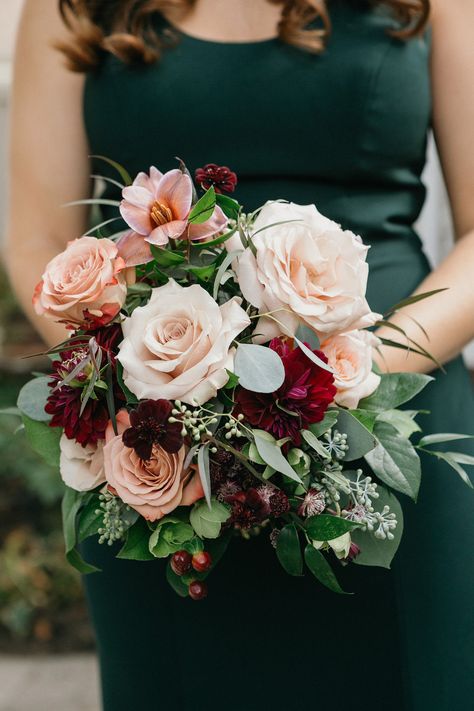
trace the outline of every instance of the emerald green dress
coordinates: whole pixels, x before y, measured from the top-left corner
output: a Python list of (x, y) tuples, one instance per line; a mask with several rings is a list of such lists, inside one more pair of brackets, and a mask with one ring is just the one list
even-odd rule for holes
[[(209, 580), (210, 596), (200, 603), (178, 597), (166, 583), (162, 561), (142, 563), (114, 560), (111, 550), (92, 538), (85, 542), (85, 555), (104, 569), (85, 580), (100, 656), (105, 711), (153, 710), (182, 711), (253, 711), (264, 707), (273, 711), (380, 708), (386, 711), (452, 711), (471, 707), (473, 695), (473, 496), (449, 468), (432, 460), (426, 462), (418, 505), (403, 499), (406, 522), (404, 539), (391, 571), (353, 565), (337, 570), (344, 587), (355, 595), (339, 596), (324, 589), (312, 578), (291, 579), (280, 567), (266, 536), (249, 542), (237, 539)], [(431, 109), (429, 68), (430, 33), (405, 43), (390, 37), (386, 31), (397, 24), (387, 10), (372, 9), (363, 2), (331, 1), (333, 31), (327, 50), (317, 57), (276, 40), (242, 43), (207, 42), (186, 35), (153, 66), (131, 68), (109, 55), (85, 83), (84, 116), (92, 154), (103, 154), (125, 165), (132, 175), (154, 164), (164, 171), (176, 166), (175, 155), (183, 158), (192, 170), (209, 162), (230, 166), (240, 177), (235, 195), (250, 211), (272, 197), (316, 204), (320, 211), (358, 234), (371, 245), (368, 296), (372, 309), (382, 312), (414, 290), (430, 269), (413, 225), (422, 207), (425, 191), (421, 181)], [(474, 432), (474, 401), (468, 373), (461, 359), (457, 357), (412, 406), (432, 412), (421, 417), (425, 431)], [(104, 197), (119, 199), (119, 190), (108, 184)], [(474, 454), (474, 447), (467, 441), (463, 449)], [(157, 17), (158, 29), (167, 23)]]

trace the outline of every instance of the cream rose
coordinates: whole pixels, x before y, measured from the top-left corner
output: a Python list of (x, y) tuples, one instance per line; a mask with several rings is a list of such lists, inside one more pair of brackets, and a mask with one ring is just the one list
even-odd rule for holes
[[(377, 317), (370, 309), (365, 297), (368, 272), (366, 257), (368, 247), (363, 244), (360, 238), (349, 231), (343, 231), (339, 225), (320, 214), (314, 205), (299, 205), (292, 203), (269, 201), (262, 208), (252, 228), (255, 253), (248, 247), (239, 258), (235, 267), (243, 296), (263, 313), (272, 311), (275, 319), (261, 317), (255, 332), (263, 335), (259, 340), (264, 341), (281, 334), (294, 335), (300, 323), (306, 324), (321, 337), (372, 325)], [(228, 245), (228, 249), (236, 249), (238, 237), (234, 236)]]
[(129, 505), (149, 521), (156, 521), (179, 506), (189, 505), (202, 498), (204, 494), (198, 473), (192, 469), (184, 470), (183, 466), (187, 450), (184, 446), (176, 453), (168, 453), (159, 445), (153, 445), (151, 458), (147, 461), (142, 460), (133, 449), (126, 447), (122, 440), (123, 431), (131, 425), (128, 413), (122, 409), (117, 415), (118, 435), (115, 434), (111, 422), (106, 431), (106, 443), (104, 449), (104, 465), (106, 480), (122, 501)]
[(126, 267), (125, 262), (119, 254), (117, 246), (110, 239), (99, 239), (92, 237), (83, 237), (69, 242), (65, 250), (50, 261), (47, 265), (41, 281), (37, 286), (33, 298), (34, 307), (37, 313), (75, 327), (94, 328), (110, 322), (117, 314), (125, 301), (128, 283), (134, 282), (135, 270)]
[(199, 285), (183, 287), (171, 279), (166, 285), (153, 289), (149, 302), (144, 306), (135, 309), (130, 317), (122, 323), (124, 338), (117, 356), (123, 367), (123, 376), (126, 387), (139, 398), (179, 400), (184, 402), (202, 404), (216, 395), (218, 389), (224, 386), (228, 379), (226, 369), (232, 370), (234, 353), (231, 343), (236, 336), (250, 324), (250, 318), (240, 306), (240, 299), (232, 299), (221, 306)]
[(83, 446), (74, 440), (68, 438), (63, 434), (60, 439), (60, 473), (63, 480), (67, 486), (77, 491), (87, 491), (93, 489), (101, 484), (105, 482), (103, 448), (103, 440), (94, 445), (90, 444)]
[(334, 383), (337, 388), (335, 401), (338, 405), (353, 409), (357, 407), (360, 400), (372, 394), (377, 389), (381, 377), (372, 371), (373, 359), (373, 348), (380, 344), (380, 340), (371, 332), (354, 330), (348, 333), (338, 335), (324, 341), (321, 345), (321, 349), (327, 357), (330, 365), (333, 369), (335, 379)]

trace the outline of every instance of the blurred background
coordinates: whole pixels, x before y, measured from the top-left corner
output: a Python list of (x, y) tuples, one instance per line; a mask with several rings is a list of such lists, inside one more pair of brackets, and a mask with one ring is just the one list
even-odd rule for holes
[[(98, 711), (96, 669), (93, 655), (93, 637), (87, 618), (79, 577), (64, 561), (59, 506), (62, 489), (58, 474), (40, 461), (29, 448), (22, 433), (16, 431), (18, 418), (2, 414), (0, 421), (0, 711), (24, 711), (41, 708), (75, 711)], [(46, 363), (40, 358), (20, 358), (39, 352), (42, 347), (33, 329), (22, 315), (10, 290), (0, 259), (0, 409), (14, 406), (17, 392), (31, 370), (42, 370)], [(452, 246), (452, 230), (448, 204), (434, 145), (430, 142), (425, 181), (428, 187), (428, 199), (418, 226), (427, 252), (433, 264), (437, 264)], [(6, 159), (11, 65), (16, 28), (23, 0), (0, 0), (0, 251), (4, 237), (6, 193)], [(470, 346), (465, 355), (470, 366), (474, 368), (474, 347)], [(55, 678), (54, 686), (47, 682)], [(56, 684), (61, 677), (63, 686)]]

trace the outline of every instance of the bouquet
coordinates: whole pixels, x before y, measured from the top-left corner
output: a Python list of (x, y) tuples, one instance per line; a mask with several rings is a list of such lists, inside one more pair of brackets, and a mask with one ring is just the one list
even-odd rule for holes
[[(35, 377), (21, 391), (17, 403), (27, 435), (38, 452), (59, 469), (66, 486), (62, 507), (67, 559), (84, 574), (98, 570), (80, 556), (79, 544), (90, 535), (115, 548), (117, 558), (138, 560), (167, 559), (167, 579), (178, 594), (200, 600), (207, 595), (206, 579), (234, 536), (266, 536), (287, 574), (300, 577), (306, 568), (321, 584), (341, 594), (336, 567), (349, 564), (389, 567), (402, 536), (403, 516), (396, 492), (416, 499), (420, 483), (420, 450), (442, 458), (468, 482), (463, 464), (474, 464), (464, 453), (433, 451), (431, 445), (464, 437), (453, 434), (422, 435), (414, 410), (401, 408), (433, 379), (428, 375), (409, 373), (380, 374), (373, 364), (373, 352), (383, 342), (400, 348), (400, 343), (378, 339), (370, 329), (387, 321), (371, 310), (365, 296), (368, 273), (367, 248), (359, 237), (319, 213), (315, 206), (271, 200), (250, 214), (231, 196), (238, 177), (228, 168), (209, 164), (196, 171), (194, 181), (182, 160), (177, 168), (164, 173), (153, 167), (133, 180), (120, 165), (104, 158), (119, 172), (123, 200), (112, 203), (118, 214), (72, 242), (48, 264), (32, 298), (37, 313), (67, 325), (71, 337), (51, 350), (52, 373)], [(128, 229), (111, 234), (111, 224), (121, 216)], [(407, 338), (407, 348), (429, 355), (420, 345)], [(410, 302), (395, 305), (390, 314)]]

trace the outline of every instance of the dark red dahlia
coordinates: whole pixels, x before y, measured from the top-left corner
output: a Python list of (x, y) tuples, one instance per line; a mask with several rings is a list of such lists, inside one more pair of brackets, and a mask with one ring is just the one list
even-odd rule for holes
[(183, 444), (182, 427), (181, 422), (168, 422), (173, 405), (168, 400), (159, 399), (157, 400), (145, 400), (140, 402), (136, 409), (130, 411), (130, 427), (124, 431), (122, 438), (125, 446), (133, 448), (140, 458), (144, 460), (150, 460), (153, 445), (157, 444), (170, 453), (177, 453)]
[[(321, 421), (329, 405), (333, 402), (336, 392), (333, 375), (310, 360), (299, 347), (292, 349), (282, 339), (276, 338), (270, 342), (269, 347), (281, 356), (285, 370), (285, 382), (275, 393), (257, 393), (238, 387), (236, 394), (237, 412), (241, 412), (247, 421), (254, 426), (269, 432), (278, 439), (290, 437), (293, 444), (299, 445), (301, 441), (300, 430), (308, 427), (309, 424)], [(312, 351), (323, 361), (327, 362), (326, 356), (319, 350)]]
[(86, 385), (87, 378), (84, 372), (78, 374), (75, 385), (59, 385), (67, 373), (71, 372), (86, 355), (85, 351), (66, 351), (61, 354), (61, 358), (53, 363), (53, 371), (49, 385), (53, 388), (45, 406), (45, 411), (52, 416), (50, 426), (64, 428), (64, 433), (69, 439), (73, 439), (82, 445), (95, 444), (99, 440), (105, 438), (105, 431), (109, 418), (105, 397), (100, 396), (96, 399), (89, 398), (83, 412), (79, 415), (82, 403), (81, 396), (83, 389), (80, 384)]
[(234, 192), (237, 182), (237, 175), (226, 166), (219, 166), (210, 162), (203, 167), (195, 170), (195, 180), (203, 189), (207, 190), (213, 185), (216, 193), (227, 193)]

